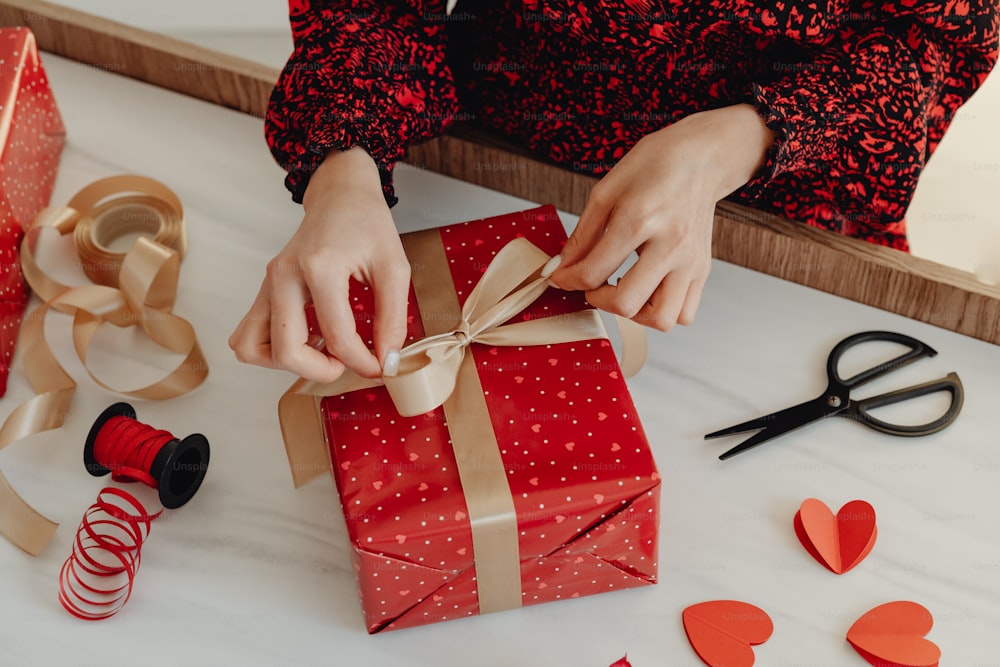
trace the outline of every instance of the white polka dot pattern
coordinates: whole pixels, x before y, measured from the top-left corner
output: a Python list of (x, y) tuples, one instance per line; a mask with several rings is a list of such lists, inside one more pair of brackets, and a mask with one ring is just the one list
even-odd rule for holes
[[(518, 516), (523, 605), (655, 583), (659, 479), (648, 445), (608, 340), (600, 339), (552, 346), (496, 348), (471, 345)], [(414, 626), (477, 614), (475, 572), (469, 520), (442, 409), (412, 418), (399, 417), (383, 387), (325, 399), (322, 404), (336, 481), (354, 551), (354, 561), (368, 632)], [(546, 207), (440, 229), (459, 301), (463, 301), (497, 251), (515, 237), (524, 236), (550, 254), (557, 254), (566, 238), (554, 208)], [(513, 321), (556, 316), (588, 307), (580, 294), (551, 289)], [(370, 342), (372, 295), (363, 285), (354, 284), (352, 293), (360, 331)], [(411, 292), (409, 334), (411, 339), (425, 335)]]
[(40, 210), (48, 204), (54, 184), (59, 159), (65, 138), (65, 130), (46, 76), (39, 60), (33, 36), (27, 28), (0, 28), (0, 161), (0, 397), (5, 393), (10, 367), (21, 319), (29, 297), (28, 289), (21, 274), (18, 249), (24, 230)]

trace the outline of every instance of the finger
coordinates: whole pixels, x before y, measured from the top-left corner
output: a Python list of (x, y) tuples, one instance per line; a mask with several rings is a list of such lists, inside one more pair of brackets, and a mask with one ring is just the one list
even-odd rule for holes
[(647, 304), (642, 307), (632, 320), (636, 322), (663, 331), (669, 331), (678, 323), (678, 316), (689, 292), (692, 281), (690, 271), (675, 271), (668, 274), (663, 281), (656, 289)]
[(238, 361), (270, 368), (274, 366), (271, 349), (270, 338), (270, 307), (266, 290), (262, 288), (258, 293), (253, 303), (228, 340), (229, 347), (233, 350)]
[(655, 247), (649, 247), (641, 252), (637, 261), (614, 286), (606, 284), (594, 290), (587, 292), (587, 299), (593, 306), (631, 320), (644, 307), (670, 270), (669, 256)]
[(326, 350), (345, 365), (364, 377), (375, 378), (381, 376), (381, 369), (378, 361), (358, 334), (355, 313), (351, 306), (349, 290), (349, 278), (347, 274), (331, 274), (310, 283), (319, 326), (326, 343)]
[(678, 323), (686, 326), (693, 323), (703, 292), (707, 280), (707, 276), (703, 278), (693, 280), (688, 290), (683, 306), (677, 319)]
[(319, 382), (331, 382), (343, 373), (344, 364), (336, 358), (332, 358), (310, 345), (310, 336), (305, 315), (306, 297), (305, 286), (292, 282), (288, 283), (272, 280), (269, 298), (271, 305), (270, 333), (272, 362), (274, 367), (288, 370), (302, 377)]
[(606, 181), (602, 181), (592, 188), (580, 217), (561, 254), (563, 266), (568, 266), (578, 261), (587, 255), (603, 235), (608, 218), (613, 208), (613, 197), (607, 193), (607, 186)]
[(569, 266), (563, 266), (553, 274), (554, 282), (563, 289), (574, 290), (595, 290), (604, 284), (612, 274), (622, 266), (631, 253), (637, 249), (644, 239), (640, 238), (636, 231), (643, 228), (641, 221), (625, 219), (616, 208), (608, 222), (606, 230), (586, 256)]
[[(592, 188), (582, 213), (573, 231), (560, 254), (547, 265), (543, 271), (553, 286), (563, 289), (580, 289), (578, 282), (573, 277), (574, 273), (563, 269), (582, 261), (605, 234), (607, 221), (613, 209), (614, 196), (609, 193), (607, 181), (605, 178)], [(567, 277), (573, 286), (565, 284)]]
[(407, 330), (407, 305), (409, 293), (410, 276), (409, 263), (403, 262), (388, 263), (372, 275), (372, 288), (375, 298), (374, 343), (377, 357), (382, 368), (386, 368), (386, 358), (391, 353), (395, 353), (394, 364), (398, 368), (398, 353), (405, 342)]

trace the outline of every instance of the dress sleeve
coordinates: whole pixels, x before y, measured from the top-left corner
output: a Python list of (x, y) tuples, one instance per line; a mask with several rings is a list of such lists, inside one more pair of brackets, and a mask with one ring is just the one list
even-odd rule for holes
[(288, 173), (285, 183), (296, 202), (300, 202), (312, 173), (330, 150), (345, 150), (357, 145), (366, 149), (378, 166), (387, 203), (391, 206), (396, 203), (392, 185), (393, 163), (402, 158), (408, 145), (436, 136), (449, 124), (458, 106), (452, 75), (445, 63), (445, 0), (288, 0), (294, 49), (271, 94), (265, 120), (265, 136), (274, 158)]
[[(982, 83), (997, 61), (998, 23), (996, 0), (850, 2), (799, 0), (772, 4), (784, 8), (780, 15), (766, 8), (772, 3), (762, 3), (747, 12), (750, 23), (774, 34), (775, 27), (795, 44), (797, 57), (784, 62), (771, 61), (769, 70), (750, 86), (748, 98), (777, 136), (762, 171), (735, 196), (746, 203), (763, 204), (790, 217), (817, 221), (817, 225), (903, 249), (907, 248), (902, 222), (921, 172), (960, 107)], [(809, 44), (811, 35), (830, 34), (826, 44)], [(817, 24), (820, 20), (836, 22), (832, 28)]]

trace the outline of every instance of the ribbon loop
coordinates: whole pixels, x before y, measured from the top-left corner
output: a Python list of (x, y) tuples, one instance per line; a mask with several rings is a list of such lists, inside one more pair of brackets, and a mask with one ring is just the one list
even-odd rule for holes
[(72, 232), (76, 225), (80, 217), (80, 211), (66, 206), (51, 206), (43, 209), (37, 214), (31, 226), (32, 228), (51, 227), (55, 229), (62, 235)]

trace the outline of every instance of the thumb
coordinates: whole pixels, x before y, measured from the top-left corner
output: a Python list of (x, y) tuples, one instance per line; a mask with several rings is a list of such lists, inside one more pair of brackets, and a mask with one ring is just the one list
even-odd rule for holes
[(410, 280), (409, 264), (404, 262), (389, 263), (373, 274), (371, 286), (375, 297), (374, 337), (376, 355), (383, 370), (383, 374), (394, 375), (398, 364), (398, 353), (405, 342), (407, 330), (407, 309)]

